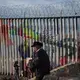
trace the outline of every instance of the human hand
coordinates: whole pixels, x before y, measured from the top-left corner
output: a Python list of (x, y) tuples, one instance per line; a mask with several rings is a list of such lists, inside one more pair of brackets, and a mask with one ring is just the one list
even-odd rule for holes
[(31, 58), (27, 58), (27, 64), (33, 59)]

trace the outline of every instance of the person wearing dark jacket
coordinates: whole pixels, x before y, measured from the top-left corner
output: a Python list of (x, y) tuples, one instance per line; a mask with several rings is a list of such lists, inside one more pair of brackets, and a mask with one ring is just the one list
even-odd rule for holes
[(44, 49), (42, 49), (43, 44), (40, 42), (34, 42), (32, 46), (30, 46), (34, 48), (35, 57), (32, 59), (31, 63), (30, 68), (32, 72), (36, 71), (36, 80), (42, 80), (44, 76), (50, 74), (50, 64), (49, 57)]

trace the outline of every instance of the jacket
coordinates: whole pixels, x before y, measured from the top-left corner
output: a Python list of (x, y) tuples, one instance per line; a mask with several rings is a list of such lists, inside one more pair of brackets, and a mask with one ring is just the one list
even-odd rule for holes
[(36, 80), (43, 80), (41, 79), (45, 76), (43, 75), (46, 75), (50, 73), (50, 64), (49, 57), (46, 52), (45, 50), (41, 49), (36, 53), (34, 54), (36, 54), (31, 63), (30, 69), (32, 70), (30, 71), (34, 71), (32, 72), (36, 71)]

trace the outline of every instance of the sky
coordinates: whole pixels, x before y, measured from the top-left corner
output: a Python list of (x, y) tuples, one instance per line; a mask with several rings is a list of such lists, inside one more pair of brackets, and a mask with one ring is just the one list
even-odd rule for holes
[(0, 5), (20, 5), (25, 4), (23, 5), (34, 4), (32, 5), (39, 4), (50, 4), (58, 2), (63, 2), (67, 0), (0, 0)]

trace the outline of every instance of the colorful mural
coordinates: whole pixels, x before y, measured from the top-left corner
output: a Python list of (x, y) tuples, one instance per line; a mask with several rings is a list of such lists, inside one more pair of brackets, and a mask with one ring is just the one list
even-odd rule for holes
[[(77, 39), (77, 31), (78, 30), (78, 34), (79, 36), (80, 31), (79, 31), (80, 26), (78, 24), (78, 29), (77, 29), (73, 26), (73, 23), (71, 19), (70, 24), (70, 28), (68, 24), (68, 20), (69, 19), (65, 20), (65, 26), (64, 23), (64, 19), (62, 19), (62, 25), (60, 20), (58, 25), (57, 20), (56, 18), (55, 21), (52, 19), (51, 20), (45, 19), (45, 22), (44, 19), (2, 19), (0, 21), (0, 42), (1, 52), (1, 56), (0, 61), (4, 61), (2, 62), (1, 63), (2, 67), (0, 71), (6, 70), (4, 71), (9, 72), (7, 71), (11, 72), (12, 70), (12, 65), (13, 67), (12, 63), (17, 60), (21, 61), (23, 58), (25, 63), (27, 58), (27, 57), (31, 57), (31, 56), (33, 52), (32, 48), (31, 47), (32, 42), (36, 40), (38, 40), (42, 41), (44, 45), (43, 48), (48, 52), (50, 59), (54, 61), (56, 65), (58, 63), (59, 65), (59, 55), (61, 58), (63, 53), (63, 57), (64, 56), (69, 53), (71, 53), (71, 57), (72, 55), (72, 54), (76, 53), (76, 48), (74, 47), (76, 47)], [(6, 64), (11, 63), (8, 65)], [(47, 23), (48, 20), (48, 25)], [(23, 21), (25, 20), (25, 22)], [(55, 22), (56, 20), (56, 24)], [(74, 49), (75, 51), (73, 51)]]
[[(28, 45), (28, 42), (27, 39), (34, 39), (34, 40), (38, 40), (39, 39), (39, 35), (38, 32), (36, 32), (33, 30), (26, 24), (26, 27), (22, 27), (24, 23), (22, 23), (22, 26), (19, 24), (19, 26), (18, 26), (17, 25), (15, 26), (15, 24), (14, 23), (13, 24), (11, 20), (9, 21), (9, 20), (6, 20), (6, 23), (5, 23), (5, 20), (0, 20), (0, 33), (2, 37), (0, 38), (3, 39), (3, 40), (0, 41), (4, 43), (4, 41), (6, 46), (8, 47), (15, 44), (14, 43), (11, 38), (12, 38), (12, 35), (14, 37), (14, 36), (19, 36), (25, 39), (23, 39), (24, 41), (23, 41), (24, 42), (18, 45), (18, 48), (17, 49), (23, 45), (23, 48), (20, 48), (19, 51), (21, 57), (24, 55), (24, 53), (26, 54), (24, 58), (29, 57), (30, 55), (27, 56), (28, 53), (30, 53), (30, 50), (29, 50), (29, 45)], [(26, 46), (25, 44), (27, 44)], [(28, 49), (28, 51), (26, 51)], [(26, 50), (25, 50), (26, 47)], [(3, 41), (3, 40), (5, 40)], [(23, 51), (21, 52), (21, 51)], [(21, 26), (21, 27), (20, 26)], [(21, 50), (20, 50), (21, 49)], [(23, 55), (22, 54), (23, 54)]]
[(3, 25), (1, 24), (0, 30), (1, 30), (0, 34), (1, 32), (1, 36), (3, 40), (2, 41), (4, 40), (5, 44), (8, 45), (12, 45), (11, 39), (9, 37), (8, 31), (9, 33), (8, 25)]

